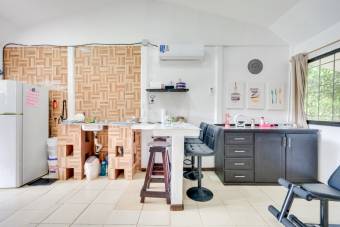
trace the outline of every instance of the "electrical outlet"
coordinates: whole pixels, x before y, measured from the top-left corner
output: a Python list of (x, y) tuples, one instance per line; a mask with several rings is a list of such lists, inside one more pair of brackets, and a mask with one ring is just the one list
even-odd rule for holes
[(154, 104), (156, 96), (153, 94), (149, 94), (149, 104)]

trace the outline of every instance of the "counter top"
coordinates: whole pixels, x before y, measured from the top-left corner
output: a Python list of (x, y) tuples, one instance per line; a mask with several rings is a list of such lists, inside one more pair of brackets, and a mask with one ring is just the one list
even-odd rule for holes
[(269, 133), (273, 132), (278, 133), (287, 133), (285, 132), (294, 133), (316, 133), (320, 130), (314, 129), (305, 128), (279, 127), (268, 127), (264, 128), (258, 127), (253, 128), (249, 127), (239, 128), (241, 127), (231, 127), (229, 128), (224, 128), (224, 131), (227, 132), (254, 132)]
[(136, 124), (137, 123), (123, 122), (115, 122), (107, 121), (92, 123), (79, 122), (75, 122), (63, 121), (62, 124), (67, 125), (85, 125), (89, 124), (89, 125), (93, 124), (94, 125), (111, 126), (130, 126), (134, 124)]

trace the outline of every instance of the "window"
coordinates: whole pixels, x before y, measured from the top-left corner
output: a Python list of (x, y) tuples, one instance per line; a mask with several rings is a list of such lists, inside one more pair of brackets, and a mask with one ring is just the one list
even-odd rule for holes
[(305, 103), (305, 110), (309, 123), (333, 124), (336, 125), (340, 124), (340, 49), (338, 49), (314, 58), (308, 61), (308, 70), (306, 94)]

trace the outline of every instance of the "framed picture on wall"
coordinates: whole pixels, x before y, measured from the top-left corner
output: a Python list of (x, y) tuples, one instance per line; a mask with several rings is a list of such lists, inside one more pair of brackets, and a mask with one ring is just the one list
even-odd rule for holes
[(227, 108), (234, 109), (243, 109), (244, 107), (244, 101), (245, 97), (244, 92), (244, 84), (243, 82), (239, 82), (236, 81), (228, 83), (227, 90)]
[(264, 83), (257, 83), (253, 82), (255, 83), (247, 83), (247, 108), (250, 109), (264, 109), (265, 103), (265, 87)]
[(270, 110), (283, 110), (285, 106), (285, 88), (284, 84), (272, 83), (267, 83), (267, 109)]

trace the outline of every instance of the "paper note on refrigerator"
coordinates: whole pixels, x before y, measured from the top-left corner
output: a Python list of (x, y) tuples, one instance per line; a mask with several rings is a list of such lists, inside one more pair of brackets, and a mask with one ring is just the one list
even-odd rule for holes
[(37, 107), (39, 103), (39, 91), (38, 91), (34, 89), (31, 89), (26, 92), (26, 98), (25, 102), (28, 107)]

